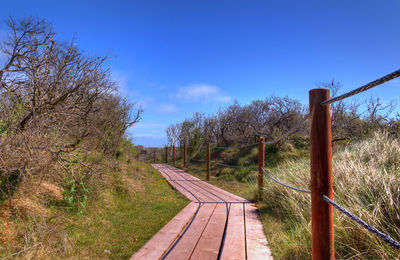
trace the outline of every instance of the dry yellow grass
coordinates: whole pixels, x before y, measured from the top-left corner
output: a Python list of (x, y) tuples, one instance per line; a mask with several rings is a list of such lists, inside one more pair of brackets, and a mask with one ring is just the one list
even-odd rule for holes
[[(397, 240), (400, 240), (400, 222), (399, 218), (400, 208), (400, 140), (391, 137), (385, 132), (376, 132), (372, 138), (350, 145), (335, 152), (333, 158), (333, 168), (334, 200), (370, 224), (387, 233)], [(310, 200), (309, 195), (289, 190), (267, 179), (265, 191), (265, 200), (262, 204), (261, 210), (265, 221), (278, 223), (272, 231), (266, 223), (265, 230), (270, 236), (271, 249), (276, 257), (281, 258), (293, 257), (298, 258), (311, 258)], [(397, 250), (364, 229), (341, 213), (335, 210), (335, 241), (336, 257), (341, 258), (358, 258), (391, 259), (400, 257)], [(309, 189), (309, 159), (301, 159), (287, 162), (275, 168), (270, 169), (273, 175), (284, 182), (296, 187)], [(281, 236), (274, 236), (278, 232)]]

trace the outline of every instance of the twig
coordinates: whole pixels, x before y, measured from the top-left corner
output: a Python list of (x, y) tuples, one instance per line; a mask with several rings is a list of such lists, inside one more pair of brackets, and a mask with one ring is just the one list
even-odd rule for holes
[(77, 160), (78, 163), (84, 166), (94, 172), (95, 170), (90, 166), (82, 162), (79, 158), (78, 156), (77, 158), (77, 156), (73, 154), (68, 154), (74, 156)]
[(1, 258), (1, 260), (7, 259), (13, 256), (15, 256), (25, 252), (42, 244), (43, 243), (40, 243), (36, 244), (30, 247), (15, 253), (9, 255), (5, 257)]

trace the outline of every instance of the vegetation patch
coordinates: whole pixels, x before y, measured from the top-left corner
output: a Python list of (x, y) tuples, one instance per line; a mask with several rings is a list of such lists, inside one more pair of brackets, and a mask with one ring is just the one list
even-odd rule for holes
[[(343, 146), (336, 146), (333, 157), (333, 168), (334, 200), (368, 223), (388, 234), (396, 240), (400, 240), (400, 224), (399, 217), (400, 207), (398, 199), (400, 195), (399, 185), (400, 169), (400, 140), (387, 132), (377, 131), (370, 138)], [(258, 203), (264, 228), (273, 256), (278, 259), (311, 259), (311, 200), (308, 194), (293, 191), (282, 186), (265, 177), (264, 199)], [(335, 251), (336, 257), (341, 259), (356, 258), (379, 259), (395, 259), (399, 257), (397, 250), (351, 220), (341, 213), (335, 210)], [(310, 176), (309, 159), (306, 151), (297, 150), (283, 152), (279, 154), (267, 153), (269, 157), (266, 161), (268, 171), (277, 179), (292, 186), (309, 190)], [(257, 172), (250, 172), (247, 178), (235, 178), (235, 168), (211, 168), (211, 177), (209, 182), (219, 187), (250, 200), (257, 201)], [(179, 160), (178, 165), (190, 173), (204, 180), (206, 171), (205, 163), (188, 164), (185, 168)]]
[[(139, 249), (160, 229), (182, 209), (189, 202), (181, 194), (172, 189), (164, 178), (150, 166), (139, 163), (135, 163), (132, 170), (127, 169), (125, 175), (121, 176), (122, 180), (130, 179), (130, 181), (116, 182), (103, 190), (99, 196), (93, 197), (83, 216), (75, 215), (67, 225), (70, 239), (74, 244), (73, 250), (66, 256), (84, 258), (82, 257), (95, 258), (126, 259)], [(139, 171), (135, 171), (135, 165), (139, 167)]]

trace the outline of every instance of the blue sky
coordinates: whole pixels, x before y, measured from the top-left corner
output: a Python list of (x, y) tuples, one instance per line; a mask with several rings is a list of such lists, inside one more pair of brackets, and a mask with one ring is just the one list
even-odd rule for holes
[[(124, 1), (87, 0), (51, 1), (16, 1), (2, 1), (0, 17), (5, 20), (9, 15), (18, 18), (28, 15), (46, 19), (52, 23), (60, 39), (68, 40), (75, 36), (79, 46), (91, 54), (107, 54), (110, 50), (114, 57), (111, 61), (113, 77), (119, 81), (121, 92), (144, 109), (143, 119), (137, 126), (130, 130), (136, 143), (149, 146), (166, 144), (165, 129), (169, 124), (181, 121), (196, 112), (213, 113), (237, 100), (242, 104), (273, 95), (295, 97), (306, 105), (308, 101), (308, 91), (317, 83), (334, 79), (343, 82), (342, 92), (352, 89), (400, 68), (400, 2), (396, 0), (377, 1), (286, 1), (191, 0), (171, 1), (162, 0)], [(356, 97), (360, 100), (379, 95), (386, 103), (392, 100), (399, 101), (400, 91), (400, 79)], [(4, 35), (5, 28), (3, 23), (0, 27), (0, 35)]]

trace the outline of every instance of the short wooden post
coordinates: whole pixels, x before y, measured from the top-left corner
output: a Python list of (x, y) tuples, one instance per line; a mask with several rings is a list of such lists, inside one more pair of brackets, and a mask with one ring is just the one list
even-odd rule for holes
[(153, 162), (156, 163), (156, 151), (154, 150), (153, 158)]
[(165, 149), (165, 163), (168, 163), (168, 146), (166, 146)]
[(330, 98), (330, 93), (329, 89), (323, 88), (318, 89), (313, 89), (309, 91), (309, 102), (311, 117), (311, 130), (310, 134), (311, 150), (311, 160), (310, 164), (311, 168), (311, 198), (312, 220), (312, 259), (334, 259), (334, 230), (333, 207), (324, 201), (321, 196), (325, 195), (332, 199), (333, 198), (332, 179), (332, 150), (331, 127), (330, 105), (321, 106), (320, 103)]
[(175, 167), (175, 145), (173, 145), (173, 164)]
[(210, 177), (210, 158), (211, 160), (210, 156), (211, 158), (210, 151), (210, 143), (207, 143), (207, 155), (206, 159), (207, 169), (207, 173), (206, 177), (208, 181)]
[(184, 168), (186, 166), (186, 162), (187, 148), (186, 142), (184, 142), (184, 146), (183, 157)]
[(262, 137), (260, 137), (258, 143), (258, 150), (259, 148), (258, 155), (258, 172), (259, 170), (258, 179), (258, 200), (261, 201), (263, 197), (264, 179), (264, 174), (263, 169), (265, 166), (265, 149), (264, 138)]

